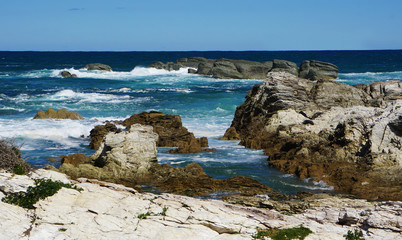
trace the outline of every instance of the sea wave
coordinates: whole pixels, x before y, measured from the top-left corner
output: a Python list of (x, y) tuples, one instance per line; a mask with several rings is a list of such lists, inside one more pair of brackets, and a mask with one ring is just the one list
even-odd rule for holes
[(395, 71), (393, 72), (375, 72), (353, 73), (340, 73), (338, 76), (338, 81), (353, 85), (358, 84), (364, 84), (381, 81), (394, 80), (402, 80), (402, 71)]
[(92, 93), (76, 92), (70, 89), (65, 89), (67, 90), (63, 90), (59, 91), (48, 97), (48, 100), (55, 101), (72, 100), (76, 100), (80, 102), (98, 103), (100, 102), (105, 103), (103, 102), (112, 103), (118, 103), (127, 102), (131, 101), (131, 100), (130, 96), (126, 95), (116, 95), (110, 94), (96, 93)]

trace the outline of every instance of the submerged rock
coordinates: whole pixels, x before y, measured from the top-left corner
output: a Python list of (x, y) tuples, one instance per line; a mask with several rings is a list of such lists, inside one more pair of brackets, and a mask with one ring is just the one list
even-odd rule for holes
[(381, 91), (376, 90), (378, 83), (371, 84), (366, 87), (358, 86), (356, 87), (332, 81), (321, 80), (314, 83), (287, 73), (268, 73), (268, 79), (261, 84), (254, 86), (247, 95), (245, 103), (237, 108), (234, 119), (231, 126), (225, 134), (226, 138), (238, 134), (242, 145), (251, 148), (263, 149), (265, 154), (269, 156), (269, 164), (289, 173), (295, 174), (302, 178), (314, 178), (325, 181), (339, 190), (355, 194), (362, 197), (372, 199), (391, 199), (398, 200), (402, 199), (402, 153), (401, 146), (402, 140), (399, 134), (399, 118), (402, 114), (402, 100), (401, 95), (397, 96), (402, 90), (401, 82), (390, 81), (381, 83)]
[(64, 119), (79, 120), (83, 120), (84, 118), (79, 113), (73, 112), (69, 112), (65, 109), (64, 108), (57, 111), (51, 108), (48, 108), (45, 113), (43, 110), (38, 111), (34, 117), (33, 119), (45, 119), (49, 118), (56, 119)]
[(85, 66), (86, 69), (92, 71), (90, 70), (106, 71), (112, 71), (112, 68), (108, 65), (100, 63), (90, 63)]

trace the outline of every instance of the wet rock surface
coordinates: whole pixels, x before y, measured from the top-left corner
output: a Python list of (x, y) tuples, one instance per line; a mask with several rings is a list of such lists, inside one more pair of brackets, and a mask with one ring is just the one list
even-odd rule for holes
[(46, 119), (50, 118), (55, 119), (65, 119), (78, 120), (82, 120), (85, 118), (78, 113), (74, 112), (70, 112), (65, 109), (64, 108), (57, 111), (51, 108), (48, 108), (45, 113), (43, 110), (38, 111), (34, 117), (33, 119)]
[[(401, 230), (401, 202), (369, 202), (362, 200), (335, 197), (323, 194), (306, 197), (307, 207), (295, 214), (282, 214), (275, 210), (236, 205), (218, 200), (194, 198), (164, 193), (159, 195), (150, 193), (140, 193), (131, 188), (120, 185), (87, 178), (81, 178), (76, 181), (71, 180), (63, 174), (41, 169), (34, 172), (32, 176), (16, 176), (9, 173), (0, 173), (0, 181), (2, 185), (7, 184), (10, 190), (6, 194), (17, 191), (22, 191), (34, 183), (32, 178), (48, 178), (74, 184), (83, 189), (81, 192), (71, 189), (62, 188), (54, 195), (35, 203), (35, 209), (29, 210), (0, 201), (0, 228), (8, 231), (0, 231), (0, 239), (198, 239), (253, 239), (252, 235), (256, 233), (258, 229), (299, 227), (301, 224), (314, 232), (305, 239), (344, 239), (343, 235), (356, 229), (362, 233), (365, 239), (400, 239)], [(265, 196), (266, 206), (277, 203)]]
[(399, 121), (402, 111), (401, 82), (393, 81), (371, 84), (365, 87), (359, 86), (351, 86), (331, 81), (320, 80), (314, 83), (287, 73), (269, 73), (268, 78), (262, 84), (254, 86), (248, 93), (245, 103), (237, 108), (233, 122), (224, 137), (229, 138), (238, 134), (241, 140), (241, 144), (250, 148), (263, 149), (265, 154), (269, 156), (269, 164), (289, 173), (294, 173), (303, 179), (312, 177), (318, 180), (324, 180), (336, 189), (370, 199), (387, 199), (398, 200), (402, 199), (402, 159), (401, 144), (402, 140), (399, 134)]
[(108, 65), (100, 63), (90, 63), (85, 66), (86, 69), (90, 71), (94, 70), (101, 71), (112, 71), (112, 68)]

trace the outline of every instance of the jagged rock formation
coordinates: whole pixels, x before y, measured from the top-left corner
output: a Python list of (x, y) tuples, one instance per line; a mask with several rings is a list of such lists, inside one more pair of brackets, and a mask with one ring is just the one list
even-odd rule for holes
[(290, 61), (274, 59), (273, 61), (259, 62), (242, 60), (226, 59), (208, 59), (200, 57), (180, 58), (175, 63), (171, 62), (163, 63), (159, 61), (147, 66), (152, 68), (163, 69), (170, 71), (178, 70), (181, 68), (190, 68), (189, 73), (211, 76), (215, 78), (250, 79), (265, 79), (268, 72), (287, 72), (300, 77), (313, 80), (324, 79), (337, 79), (338, 69), (334, 64), (314, 60), (308, 61), (303, 61), (300, 67), (300, 72), (296, 63)]
[(63, 157), (62, 165), (59, 170), (74, 178), (86, 177), (126, 184), (130, 186), (135, 186), (139, 184), (155, 185), (160, 189), (166, 191), (189, 194), (200, 195), (208, 194), (215, 191), (223, 191), (221, 190), (241, 192), (245, 194), (272, 193), (272, 189), (250, 178), (242, 177), (235, 177), (223, 180), (212, 179), (212, 177), (207, 175), (199, 165), (194, 163), (190, 164), (183, 168), (176, 168), (166, 164), (162, 165), (157, 163), (156, 154), (156, 142), (159, 136), (152, 131), (152, 127), (133, 123), (130, 127), (130, 132), (108, 133), (105, 137), (96, 153), (89, 158), (82, 154), (76, 154)]
[(240, 139), (242, 145), (251, 148), (264, 149), (265, 154), (269, 156), (269, 163), (283, 171), (296, 174), (302, 178), (312, 177), (328, 182), (337, 189), (371, 199), (387, 199), (402, 200), (402, 157), (400, 129), (400, 117), (402, 113), (402, 81), (390, 81), (371, 84), (367, 86), (352, 86), (332, 81), (324, 81), (312, 82), (287, 73), (268, 73), (268, 79), (261, 84), (254, 86), (247, 95), (245, 103), (237, 108), (231, 127), (226, 133), (224, 139)]
[(45, 113), (43, 110), (38, 111), (34, 117), (33, 119), (45, 119), (49, 118), (56, 119), (64, 119), (79, 120), (83, 120), (84, 118), (79, 113), (73, 112), (69, 112), (65, 109), (64, 108), (57, 111), (51, 108), (48, 108)]
[(0, 186), (8, 186), (0, 191), (0, 198), (6, 194), (22, 191), (26, 191), (27, 187), (33, 185), (33, 178), (48, 178), (66, 183), (72, 183), (83, 190), (79, 192), (72, 189), (62, 188), (54, 195), (42, 200), (35, 204), (35, 209), (29, 210), (0, 201), (0, 239), (190, 239), (220, 239), (253, 239), (252, 235), (256, 233), (258, 229), (299, 227), (301, 224), (314, 232), (305, 239), (344, 239), (343, 235), (349, 230), (357, 229), (362, 232), (364, 238), (368, 240), (374, 239), (378, 240), (400, 239), (401, 230), (401, 202), (369, 202), (361, 200), (333, 197), (326, 195), (314, 195), (306, 198), (306, 208), (299, 212), (292, 215), (287, 215), (271, 210), (271, 206), (283, 203), (273, 201), (267, 196), (261, 198), (261, 202), (265, 209), (230, 204), (218, 200), (200, 199), (163, 193), (164, 194), (140, 193), (131, 188), (98, 180), (82, 178), (72, 181), (64, 175), (56, 172), (38, 169), (30, 177), (26, 176), (13, 175), (9, 173), (0, 173)]
[(111, 67), (108, 65), (100, 63), (92, 63), (88, 64), (84, 67), (88, 70), (92, 70), (105, 71), (113, 71)]

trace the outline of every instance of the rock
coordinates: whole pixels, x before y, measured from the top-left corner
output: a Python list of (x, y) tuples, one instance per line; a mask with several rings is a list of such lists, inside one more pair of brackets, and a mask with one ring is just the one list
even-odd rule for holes
[[(299, 77), (299, 71), (298, 66), (294, 63), (289, 61), (276, 59), (272, 61), (259, 62), (253, 61), (230, 59), (207, 59), (200, 57), (191, 57), (189, 58), (180, 58), (175, 63), (171, 62), (164, 63), (159, 61), (153, 63), (148, 66), (149, 68), (164, 69), (170, 71), (182, 68), (189, 68), (188, 73), (212, 76), (212, 77), (217, 78), (242, 79), (265, 79), (268, 72), (287, 72)], [(300, 71), (301, 77), (313, 80), (323, 79), (326, 80), (337, 78), (338, 69), (334, 64), (313, 60), (312, 60), (302, 62)]]
[(63, 71), (60, 73), (62, 77), (77, 77), (77, 75), (75, 74), (71, 74), (71, 73), (67, 71)]
[(388, 125), (390, 127), (391, 131), (392, 131), (398, 136), (402, 137), (402, 116), (397, 116), (399, 117), (389, 122)]
[(51, 108), (49, 108), (45, 112), (41, 110), (37, 112), (33, 119), (45, 119), (49, 118), (56, 119), (64, 119), (79, 120), (83, 120), (84, 118), (79, 113), (73, 112), (69, 112), (65, 109), (64, 108), (57, 111)]
[(66, 163), (67, 164), (71, 164), (76, 167), (81, 164), (91, 163), (91, 159), (85, 155), (81, 153), (71, 155), (67, 156), (62, 155), (64, 156), (60, 157), (62, 158), (61, 162), (62, 164)]
[(160, 112), (152, 111), (148, 113), (144, 112), (139, 114), (133, 114), (129, 119), (124, 120), (123, 124), (129, 130), (132, 124), (137, 123), (144, 125), (148, 125), (153, 126), (154, 132), (158, 134), (159, 138), (157, 142), (157, 146), (162, 147), (178, 147), (182, 149), (179, 153), (183, 153), (187, 150), (193, 153), (202, 151), (203, 148), (208, 147), (207, 138), (202, 140), (195, 138), (194, 134), (189, 132), (187, 128), (183, 127), (180, 116), (176, 115), (167, 115)]
[[(91, 179), (81, 178), (76, 181), (69, 180), (65, 175), (51, 171), (41, 170), (36, 172), (34, 177), (24, 176), (16, 176), (9, 173), (0, 175), (0, 182), (12, 186), (21, 181), (25, 182), (32, 186), (33, 182), (32, 178), (50, 178), (54, 180), (63, 179), (83, 189), (82, 191), (64, 188), (60, 189), (55, 195), (41, 200), (35, 204), (36, 209), (27, 210), (17, 206), (0, 202), (0, 228), (7, 231), (0, 231), (0, 239), (162, 239), (220, 239), (251, 239), (258, 229), (287, 228), (302, 226), (309, 228), (313, 232), (305, 239), (344, 239), (343, 235), (355, 229), (362, 232), (364, 239), (400, 239), (401, 230), (401, 202), (368, 202), (364, 200), (344, 198), (322, 194), (311, 195), (304, 198), (303, 210), (285, 215), (267, 208), (263, 209), (247, 206), (239, 206), (218, 200), (194, 198), (164, 193), (160, 194), (146, 193), (139, 193), (134, 189), (120, 185)], [(261, 201), (267, 206), (281, 205), (286, 208), (283, 202), (265, 199)], [(352, 226), (341, 223), (344, 216), (353, 220)], [(196, 167), (190, 167), (196, 176), (201, 176)], [(243, 197), (244, 202), (253, 202)]]
[(298, 67), (296, 63), (290, 61), (274, 59), (273, 62), (273, 64), (271, 72), (285, 72), (298, 76)]
[(152, 163), (157, 161), (156, 156), (157, 152), (156, 147), (156, 142), (158, 138), (158, 135), (154, 133), (151, 126), (145, 126), (138, 124), (131, 125), (130, 132), (108, 133), (105, 137), (101, 145), (94, 155), (90, 156), (95, 161), (95, 166), (102, 167), (111, 162), (115, 163), (123, 169), (129, 169), (139, 175), (147, 174), (150, 168)]
[(306, 60), (301, 63), (299, 71), (299, 76), (300, 78), (304, 78), (312, 80), (318, 80), (322, 79), (325, 80), (336, 79), (338, 76), (338, 67), (331, 63), (324, 62), (315, 60)]
[(224, 136), (219, 139), (220, 140), (240, 140), (240, 137), (236, 130), (236, 128), (232, 127), (231, 127), (225, 132)]
[(189, 70), (188, 68), (188, 73), (193, 74), (197, 73), (197, 70), (195, 69), (190, 68)]
[(197, 74), (204, 75), (212, 75), (212, 69), (214, 65), (215, 64), (208, 62), (204, 62), (206, 63), (201, 63), (198, 65)]
[[(265, 154), (269, 156), (269, 164), (283, 171), (297, 175), (301, 178), (314, 178), (318, 181), (323, 180), (338, 190), (347, 192), (369, 199), (397, 200), (402, 198), (402, 162), (401, 137), (399, 133), (399, 120), (402, 113), (402, 109), (397, 107), (402, 105), (402, 99), (392, 96), (399, 91), (398, 86), (402, 86), (392, 82), (382, 84), (382, 89), (393, 89), (388, 91), (382, 91), (380, 96), (376, 90), (366, 92), (370, 87), (363, 88), (351, 86), (337, 82), (320, 80), (315, 83), (286, 73), (274, 73), (268, 73), (268, 79), (261, 84), (253, 87), (247, 95), (245, 103), (237, 108), (231, 128), (227, 130), (226, 137), (238, 134), (241, 140), (240, 144), (250, 148), (263, 149)], [(373, 84), (373, 90), (378, 85)], [(380, 101), (382, 107), (377, 107)]]
[(105, 71), (113, 71), (111, 67), (108, 65), (100, 63), (90, 63), (85, 66), (86, 69), (90, 71), (92, 70)]
[(94, 149), (98, 149), (101, 144), (102, 141), (106, 134), (110, 132), (114, 132), (114, 133), (118, 131), (117, 126), (111, 123), (107, 123), (104, 125), (99, 125), (94, 127), (90, 132), (90, 145), (89, 143), (90, 148)]

